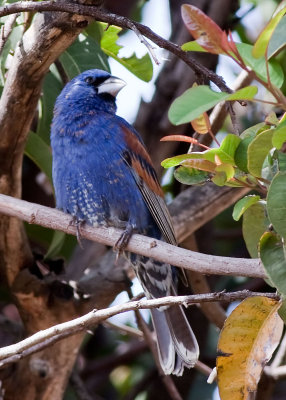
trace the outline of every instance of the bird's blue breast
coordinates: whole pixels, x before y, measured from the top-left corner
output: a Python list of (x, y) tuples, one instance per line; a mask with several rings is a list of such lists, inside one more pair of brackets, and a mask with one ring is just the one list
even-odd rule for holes
[(120, 118), (111, 114), (100, 112), (93, 112), (93, 115), (70, 113), (68, 117), (63, 113), (66, 117), (57, 116), (52, 124), (51, 141), (53, 152), (53, 178), (57, 203), (57, 207), (81, 220), (94, 225), (101, 224), (117, 226), (123, 228), (130, 222), (140, 233), (152, 230), (153, 220), (129, 167), (122, 156), (126, 149), (126, 145), (120, 123)]

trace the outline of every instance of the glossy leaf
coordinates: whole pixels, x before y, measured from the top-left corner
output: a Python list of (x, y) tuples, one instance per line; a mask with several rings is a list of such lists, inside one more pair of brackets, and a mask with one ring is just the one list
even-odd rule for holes
[(57, 77), (55, 73), (49, 72), (46, 76), (44, 80), (42, 92), (42, 96), (40, 100), (39, 111), (39, 120), (37, 126), (37, 134), (41, 136), (41, 137), (49, 146), (50, 142), (50, 128), (53, 116), (53, 111), (55, 103), (57, 97), (60, 93), (63, 87), (62, 83)]
[(257, 93), (258, 89), (256, 86), (247, 86), (233, 93), (228, 96), (227, 100), (231, 101), (234, 100), (252, 100)]
[(204, 156), (204, 158), (212, 162), (216, 162), (216, 157), (220, 157), (219, 158), (222, 163), (230, 164), (234, 166), (235, 164), (234, 157), (237, 147), (238, 149), (239, 144), (241, 141), (239, 137), (233, 134), (228, 134), (223, 140), (219, 148), (214, 148), (203, 152)]
[(216, 169), (216, 164), (206, 160), (202, 159), (189, 159), (187, 160), (186, 160), (181, 164), (185, 167), (189, 167), (198, 169), (204, 171), (210, 172), (214, 172)]
[(279, 124), (273, 133), (272, 142), (273, 146), (277, 148), (277, 149), (281, 149), (283, 145), (286, 140), (286, 121), (282, 122), (284, 123)]
[(203, 47), (199, 45), (197, 41), (190, 41), (185, 43), (181, 46), (182, 50), (187, 51), (203, 52), (207, 52), (207, 50), (203, 48)]
[(247, 209), (260, 200), (260, 196), (256, 195), (248, 195), (241, 199), (235, 204), (232, 215), (234, 220), (238, 221)]
[(240, 138), (242, 139), (237, 148), (234, 156), (235, 162), (235, 163), (240, 170), (245, 172), (248, 173), (248, 165), (247, 167), (248, 159), (248, 155), (247, 153), (249, 144), (250, 144), (255, 137), (258, 132), (265, 127), (265, 129), (269, 129), (270, 128), (263, 123), (259, 123), (247, 129), (243, 132), (241, 133)]
[(219, 26), (210, 18), (202, 11), (198, 8), (192, 5), (184, 4), (181, 8), (181, 14), (185, 25), (192, 36), (196, 39), (197, 43), (209, 52), (214, 54), (218, 54), (222, 53), (222, 49), (220, 44), (223, 32)]
[(275, 29), (275, 30), (272, 35), (268, 44), (267, 53), (267, 58), (269, 59), (272, 57), (277, 55), (285, 48), (286, 44), (285, 34), (286, 24), (286, 15), (284, 15)]
[[(243, 43), (235, 43), (241, 56), (246, 65), (250, 67), (261, 79), (267, 82), (267, 73), (265, 61), (264, 57), (258, 58), (253, 57), (252, 52), (253, 46)], [(269, 61), (269, 72), (271, 83), (279, 88), (281, 87), (284, 81), (284, 75), (283, 70), (278, 62), (274, 59)]]
[(179, 165), (184, 161), (190, 159), (202, 159), (203, 157), (203, 153), (195, 152), (193, 153), (180, 155), (165, 159), (162, 163), (161, 162), (162, 167), (167, 168), (174, 167)]
[(30, 132), (27, 140), (25, 150), (25, 154), (38, 166), (40, 170), (44, 172), (50, 181), (52, 183), (52, 156), (50, 147), (48, 146), (40, 136), (33, 132)]
[(271, 183), (269, 189), (267, 196), (267, 211), (269, 219), (273, 226), (276, 232), (282, 237), (286, 238), (286, 206), (285, 202), (286, 198), (286, 171), (281, 171), (276, 174)]
[(227, 181), (227, 176), (225, 172), (226, 171), (217, 171), (214, 176), (211, 178), (212, 182), (218, 186), (222, 186), (221, 187), (225, 185)]
[(218, 172), (224, 172), (226, 176), (226, 179), (227, 181), (234, 177), (235, 171), (232, 165), (231, 164), (223, 163), (221, 164), (216, 166), (215, 171)]
[(208, 173), (204, 171), (197, 170), (197, 169), (185, 167), (182, 166), (175, 170), (174, 175), (177, 180), (182, 183), (188, 185), (192, 185), (201, 184), (207, 181), (208, 179)]
[[(109, 26), (107, 30), (104, 30), (101, 40), (101, 48), (105, 54), (113, 58), (121, 64), (132, 73), (140, 79), (148, 83), (152, 79), (153, 73), (153, 65), (148, 52), (142, 58), (138, 58), (134, 52), (130, 57), (119, 57), (119, 51), (123, 46), (117, 44), (118, 34), (123, 29), (115, 26)], [(107, 23), (103, 25), (107, 27)]]
[(259, 254), (264, 268), (268, 277), (273, 285), (284, 298), (286, 295), (286, 268), (285, 247), (282, 242), (281, 238), (276, 234), (272, 232), (267, 232), (263, 234), (260, 240), (259, 247)]
[(86, 70), (97, 68), (105, 70), (110, 72), (109, 66), (106, 55), (105, 55), (96, 41), (89, 36), (87, 37), (82, 34), (76, 40), (60, 57), (59, 59), (62, 64), (65, 71), (69, 79), (73, 78), (77, 75)]
[(277, 117), (275, 112), (273, 111), (272, 111), (266, 116), (265, 120), (265, 123), (268, 125), (277, 126), (279, 123), (279, 119)]
[(258, 246), (260, 238), (269, 227), (270, 223), (266, 215), (266, 205), (260, 201), (248, 208), (243, 215), (243, 219), (242, 228), (243, 236), (247, 249), (249, 253), (252, 258), (258, 258)]
[(263, 164), (268, 153), (273, 148), (272, 139), (274, 129), (269, 129), (262, 132), (255, 137), (251, 142), (248, 147), (247, 153), (248, 157), (248, 161), (247, 168), (249, 172), (253, 175), (257, 177), (261, 177)]
[[(8, 37), (6, 42), (3, 42), (4, 46), (1, 50), (0, 65), (0, 85), (4, 87), (5, 81), (6, 65), (6, 61), (8, 56), (10, 52), (15, 50), (17, 44), (21, 38), (23, 34), (23, 26), (19, 25), (18, 25), (13, 28), (13, 29), (11, 33)], [(2, 17), (0, 21), (4, 24), (8, 16), (6, 17)]]
[(270, 19), (270, 20), (266, 26), (260, 34), (257, 40), (254, 45), (252, 53), (255, 58), (259, 58), (265, 55), (267, 50), (268, 44), (275, 29), (279, 22), (282, 18), (286, 11), (286, 7), (283, 8), (283, 9)]
[(217, 364), (218, 386), (221, 400), (247, 400), (250, 392), (254, 392), (257, 388), (261, 373), (266, 363), (271, 357), (279, 343), (283, 330), (283, 322), (277, 313), (281, 303), (265, 297), (254, 297), (245, 299), (237, 306), (227, 319), (221, 332), (218, 344), (218, 352), (223, 355), (217, 356)]
[(200, 134), (207, 134), (211, 129), (211, 127), (208, 115), (205, 111), (203, 114), (202, 114), (197, 118), (192, 121), (191, 122), (192, 128), (193, 126), (194, 131)]
[(277, 155), (278, 166), (278, 170), (281, 171), (286, 171), (286, 154), (281, 152), (282, 151), (277, 151), (276, 155)]
[(194, 144), (199, 144), (198, 140), (192, 137), (184, 135), (169, 135), (160, 139), (160, 141), (179, 141)]
[(206, 111), (210, 109), (220, 102), (227, 100), (249, 100), (255, 96), (257, 88), (253, 86), (246, 87), (234, 93), (230, 94), (223, 92), (215, 92), (205, 85), (202, 85), (190, 88), (175, 100), (170, 107), (168, 115), (171, 122), (175, 125), (177, 125), (189, 122), (197, 118)]

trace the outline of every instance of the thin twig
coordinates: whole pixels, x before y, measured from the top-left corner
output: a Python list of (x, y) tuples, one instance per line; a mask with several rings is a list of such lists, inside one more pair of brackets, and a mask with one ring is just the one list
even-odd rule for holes
[(143, 338), (143, 334), (140, 330), (126, 325), (118, 324), (119, 323), (116, 324), (108, 320), (106, 320), (103, 324), (105, 327), (110, 328), (114, 330), (118, 331), (122, 334), (123, 334), (131, 336), (138, 338)]
[(250, 297), (262, 296), (271, 298), (278, 301), (281, 298), (275, 293), (269, 293), (251, 292), (247, 290), (242, 291), (227, 293), (225, 291), (221, 292), (205, 294), (185, 296), (170, 296), (157, 299), (132, 301), (100, 310), (94, 310), (81, 317), (62, 323), (41, 331), (17, 343), (0, 349), (0, 365), (1, 367), (10, 363), (16, 362), (65, 338), (87, 330), (99, 323), (111, 317), (120, 313), (142, 309), (158, 308), (164, 306), (180, 305), (189, 306), (196, 303), (219, 301), (230, 302), (244, 299)]
[(13, 29), (14, 23), (15, 25), (16, 20), (19, 15), (19, 13), (15, 13), (17, 14), (12, 15), (11, 14), (5, 23), (1, 28), (0, 33), (0, 56), (8, 39)]
[(225, 83), (222, 77), (221, 77), (214, 72), (208, 69), (197, 61), (192, 58), (189, 52), (183, 51), (180, 46), (169, 41), (161, 37), (155, 33), (148, 27), (122, 16), (106, 12), (99, 8), (94, 6), (86, 5), (63, 1), (43, 1), (41, 2), (25, 1), (5, 5), (4, 7), (0, 7), (0, 17), (11, 14), (23, 11), (43, 11), (66, 12), (79, 15), (89, 16), (94, 18), (98, 21), (105, 22), (112, 25), (116, 25), (123, 28), (132, 30), (136, 29), (139, 33), (149, 39), (160, 47), (169, 51), (181, 59), (197, 73), (204, 76), (205, 79), (211, 81), (224, 92), (231, 93), (233, 92)]
[[(258, 259), (250, 259), (223, 257), (203, 254), (183, 249), (161, 241), (145, 236), (134, 234), (127, 245), (126, 250), (158, 260), (179, 267), (196, 271), (207, 274), (230, 275), (265, 278), (266, 274)], [(71, 224), (71, 217), (58, 210), (21, 200), (8, 196), (0, 194), (0, 213), (19, 218), (31, 224), (35, 224), (65, 232), (69, 234), (76, 235), (77, 228)], [(95, 241), (106, 245), (113, 246), (118, 240), (122, 233), (121, 229), (101, 227), (94, 227), (86, 225), (81, 228), (81, 234), (83, 238)]]
[(144, 44), (147, 49), (149, 52), (154, 61), (157, 65), (160, 65), (160, 63), (158, 59), (155, 54), (154, 49), (154, 48), (145, 38), (140, 32), (137, 28), (135, 24), (129, 25), (131, 26), (133, 25), (133, 29), (132, 27), (133, 32), (137, 35), (142, 44)]

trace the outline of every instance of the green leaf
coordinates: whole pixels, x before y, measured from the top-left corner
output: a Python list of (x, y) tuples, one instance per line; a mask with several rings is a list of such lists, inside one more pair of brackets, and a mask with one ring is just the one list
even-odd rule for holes
[(255, 136), (254, 137), (248, 136), (241, 141), (235, 153), (235, 162), (237, 166), (240, 170), (246, 172), (246, 173), (250, 172), (248, 170), (247, 164), (248, 164), (247, 154), (248, 150), (249, 143), (250, 144)]
[(265, 130), (270, 128), (262, 122), (262, 123), (257, 124), (247, 129), (243, 132), (241, 133), (240, 138), (242, 139), (237, 148), (234, 156), (235, 162), (235, 163), (240, 170), (249, 173), (247, 165), (248, 161), (248, 155), (247, 153), (249, 144), (250, 144), (260, 130), (264, 129)]
[(282, 302), (282, 304), (278, 311), (279, 316), (281, 317), (285, 325), (286, 323), (286, 300), (285, 298)]
[(270, 40), (268, 44), (267, 53), (267, 58), (269, 59), (274, 56), (278, 55), (281, 50), (286, 46), (285, 34), (286, 24), (286, 16), (284, 15), (282, 19), (280, 21), (272, 35)]
[(260, 196), (256, 195), (248, 195), (241, 199), (236, 203), (234, 207), (232, 216), (235, 221), (238, 221), (247, 209), (260, 200)]
[(284, 238), (286, 238), (286, 177), (286, 172), (282, 171), (277, 173), (273, 179), (269, 188), (267, 199), (267, 210), (270, 222), (271, 222), (275, 230), (278, 234)]
[[(4, 87), (5, 81), (6, 65), (6, 61), (9, 54), (9, 53), (14, 51), (18, 42), (21, 38), (23, 34), (23, 26), (19, 25), (14, 27), (3, 48), (1, 52), (0, 63), (0, 85)], [(9, 17), (3, 17), (3, 22), (4, 24), (5, 20)]]
[(203, 153), (201, 152), (192, 152), (194, 153), (178, 155), (173, 157), (169, 158), (166, 159), (161, 162), (162, 167), (167, 168), (168, 168), (180, 165), (182, 162), (188, 159), (203, 159)]
[[(236, 45), (241, 56), (246, 65), (250, 67), (263, 81), (267, 82), (267, 74), (266, 65), (264, 57), (259, 58), (257, 59), (252, 56), (252, 52), (253, 46), (243, 43), (237, 43)], [(283, 70), (279, 63), (274, 59), (269, 61), (269, 72), (271, 83), (279, 88), (281, 87), (284, 81), (284, 75)]]
[(204, 153), (204, 158), (212, 162), (215, 162), (215, 156), (218, 156), (221, 162), (223, 163), (230, 164), (234, 166), (235, 164), (234, 157), (236, 150), (238, 147), (241, 141), (241, 139), (237, 136), (233, 134), (228, 134), (223, 140), (219, 148), (215, 148), (202, 152), (203, 155)]
[[(116, 43), (118, 39), (118, 33), (123, 29), (115, 26), (109, 26), (107, 30), (104, 30), (101, 41), (101, 47), (104, 53), (113, 58), (121, 64), (137, 77), (143, 81), (148, 82), (152, 79), (153, 73), (153, 65), (148, 52), (142, 58), (138, 58), (134, 52), (130, 57), (119, 57), (118, 52), (123, 47)], [(104, 25), (107, 26), (107, 24)]]
[(51, 71), (45, 77), (42, 90), (43, 94), (40, 101), (39, 114), (39, 119), (37, 127), (37, 133), (48, 145), (50, 142), (50, 128), (53, 116), (53, 110), (55, 102), (57, 97), (60, 93), (63, 87), (62, 83), (57, 78)]
[(273, 146), (277, 148), (277, 149), (281, 149), (283, 145), (283, 144), (286, 140), (286, 121), (283, 122), (277, 126), (273, 133), (272, 142)]
[(62, 64), (65, 71), (69, 79), (73, 78), (77, 75), (86, 70), (97, 68), (105, 70), (110, 71), (107, 58), (96, 41), (89, 36), (87, 38), (85, 35), (81, 34), (71, 46), (61, 55), (59, 59)]
[(174, 172), (174, 177), (180, 182), (187, 185), (192, 185), (201, 184), (207, 181), (208, 179), (208, 173), (204, 171), (202, 171), (192, 168), (185, 167), (181, 166)]
[(276, 126), (279, 124), (279, 119), (277, 117), (276, 113), (273, 111), (272, 111), (266, 116), (265, 120), (265, 123), (269, 125)]
[(206, 50), (201, 46), (195, 40), (193, 41), (187, 42), (182, 45), (181, 47), (183, 51), (188, 51), (203, 52), (207, 52), (207, 50)]
[(227, 100), (229, 101), (236, 100), (249, 100), (253, 99), (256, 94), (257, 94), (258, 88), (255, 86), (247, 86), (229, 95)]
[(216, 168), (217, 168), (215, 163), (213, 163), (207, 160), (201, 159), (189, 159), (182, 162), (182, 165), (186, 167), (193, 168), (203, 171), (211, 172), (215, 172)]
[(50, 181), (52, 183), (52, 156), (50, 147), (46, 144), (40, 136), (33, 132), (30, 132), (27, 140), (25, 150), (25, 154), (38, 166), (40, 170), (44, 172)]
[(256, 94), (257, 88), (253, 86), (246, 87), (234, 93), (230, 94), (223, 92), (215, 92), (205, 85), (201, 85), (190, 88), (186, 91), (171, 104), (168, 115), (171, 122), (175, 125), (177, 125), (189, 122), (199, 117), (204, 112), (210, 109), (220, 102), (227, 100), (248, 100)]
[(60, 251), (62, 248), (63, 247), (66, 236), (67, 235), (63, 232), (59, 231), (54, 231), (53, 237), (49, 247), (45, 255), (44, 259), (51, 259), (59, 255)]
[(264, 232), (268, 229), (270, 223), (266, 215), (265, 202), (259, 201), (246, 210), (243, 216), (242, 230), (244, 239), (247, 249), (249, 253), (252, 258), (258, 258), (258, 247), (259, 241)]
[(253, 138), (260, 133), (264, 131), (269, 129), (269, 126), (267, 125), (263, 122), (256, 124), (248, 128), (241, 133), (240, 138), (243, 139), (249, 137)]
[(212, 182), (218, 186), (224, 186), (226, 184), (227, 180), (227, 176), (225, 172), (226, 171), (219, 171), (211, 178)]
[(272, 138), (274, 129), (269, 129), (262, 132), (255, 137), (251, 142), (248, 147), (247, 156), (248, 154), (248, 162), (247, 167), (249, 172), (253, 175), (257, 177), (261, 177), (263, 164), (269, 152), (273, 147), (272, 142)]
[(286, 252), (282, 242), (278, 235), (272, 232), (265, 232), (260, 240), (259, 249), (260, 257), (267, 275), (270, 280), (280, 293), (284, 296), (286, 295), (286, 261), (285, 256)]
[(217, 166), (216, 165), (215, 171), (218, 172), (224, 172), (226, 176), (227, 181), (234, 177), (235, 171), (232, 165), (231, 164), (223, 163)]
[[(259, 58), (264, 56), (265, 55), (267, 50), (268, 44), (275, 29), (281, 19), (285, 13), (286, 11), (286, 7), (285, 7), (273, 17), (270, 20), (259, 36), (253, 47), (252, 53), (255, 58)], [(285, 31), (284, 29), (284, 33), (285, 35)]]
[(84, 32), (85, 32), (86, 35), (91, 37), (93, 39), (99, 44), (103, 35), (104, 31), (104, 27), (103, 27), (102, 23), (96, 21), (92, 21), (87, 27)]
[(278, 167), (279, 171), (286, 171), (286, 154), (280, 151), (277, 151), (277, 153)]

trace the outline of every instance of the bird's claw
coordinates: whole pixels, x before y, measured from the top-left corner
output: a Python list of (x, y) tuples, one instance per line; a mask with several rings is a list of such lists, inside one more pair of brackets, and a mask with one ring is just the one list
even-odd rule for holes
[(114, 250), (117, 251), (117, 259), (119, 256), (125, 249), (126, 248), (131, 237), (133, 232), (133, 228), (132, 225), (128, 225), (126, 229), (123, 232), (117, 241), (114, 246)]
[(76, 228), (76, 235), (77, 241), (82, 250), (83, 248), (82, 239), (82, 235), (81, 230), (82, 226), (86, 223), (84, 222), (86, 221), (80, 220), (75, 216), (73, 216), (71, 221), (70, 224), (70, 225), (74, 225)]

